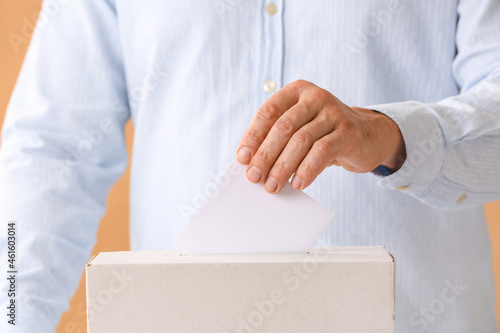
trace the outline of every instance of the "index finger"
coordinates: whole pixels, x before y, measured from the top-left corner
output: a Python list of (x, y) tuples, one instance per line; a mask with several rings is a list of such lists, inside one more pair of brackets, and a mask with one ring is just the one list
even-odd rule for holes
[(248, 165), (256, 152), (264, 140), (274, 124), (285, 112), (298, 102), (301, 89), (301, 85), (296, 81), (286, 85), (268, 99), (257, 111), (248, 128), (245, 132), (237, 148), (237, 161), (241, 164)]

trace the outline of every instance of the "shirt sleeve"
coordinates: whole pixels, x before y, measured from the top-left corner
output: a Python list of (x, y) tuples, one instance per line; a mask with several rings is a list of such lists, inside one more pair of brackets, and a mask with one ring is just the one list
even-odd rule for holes
[(62, 313), (68, 309), (69, 300), (75, 291), (85, 264), (96, 239), (95, 234), (104, 211), (106, 198), (111, 186), (125, 170), (127, 162), (123, 128), (130, 115), (126, 97), (126, 88), (116, 12), (112, 3), (106, 0), (88, 1), (84, 0), (64, 1), (46, 0), (9, 105), (2, 133), (2, 145), (0, 151), (0, 254), (2, 273), (7, 271), (7, 222), (16, 221), (16, 326), (7, 324), (5, 313), (10, 300), (6, 291), (11, 284), (4, 278), (0, 279), (0, 306), (2, 310), (1, 332), (54, 332)]
[(450, 209), (474, 206), (500, 198), (500, 22), (500, 7), (497, 0), (460, 0), (458, 7), (459, 18), (456, 35), (457, 54), (452, 67), (454, 77), (461, 90), (459, 95), (450, 97), (436, 103), (427, 104), (414, 101), (369, 106), (392, 118), (398, 125), (405, 141), (407, 157), (401, 169), (389, 176), (381, 178), (378, 183), (382, 188), (399, 190), (437, 208)]

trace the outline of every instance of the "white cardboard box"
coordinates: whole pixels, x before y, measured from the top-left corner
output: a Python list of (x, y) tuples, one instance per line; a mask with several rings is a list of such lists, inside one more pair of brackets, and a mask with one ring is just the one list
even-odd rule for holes
[(337, 247), (333, 248), (315, 248), (307, 254), (206, 255), (183, 255), (170, 251), (146, 251), (101, 253), (90, 260), (86, 268), (88, 333), (163, 332), (326, 332), (385, 333), (394, 332), (395, 296), (395, 265), (393, 257), (382, 247)]

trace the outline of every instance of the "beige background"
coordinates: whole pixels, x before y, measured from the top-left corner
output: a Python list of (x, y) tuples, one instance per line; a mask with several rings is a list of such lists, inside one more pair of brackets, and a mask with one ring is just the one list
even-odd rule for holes
[[(24, 56), (31, 31), (28, 25), (35, 22), (37, 14), (40, 9), (40, 0), (18, 0), (14, 1), (0, 1), (0, 114), (0, 126), (3, 120), (4, 113)], [(98, 234), (98, 241), (93, 250), (93, 254), (105, 251), (128, 250), (128, 209), (129, 169), (125, 174), (114, 187), (109, 196), (107, 213), (102, 222)], [(85, 291), (83, 275), (78, 290), (71, 301), (70, 308), (64, 315), (58, 328), (58, 333), (86, 333), (85, 302)], [(486, 205), (486, 211), (488, 218), (494, 251), (494, 265), (497, 282), (497, 315), (500, 320), (500, 201)], [(127, 146), (130, 152), (133, 134), (133, 130), (130, 122), (127, 126)], [(16, 34), (21, 42), (16, 49), (9, 40), (9, 35)]]

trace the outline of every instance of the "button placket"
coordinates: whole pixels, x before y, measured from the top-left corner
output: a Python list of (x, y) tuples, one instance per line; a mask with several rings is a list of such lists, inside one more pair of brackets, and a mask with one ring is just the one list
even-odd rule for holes
[(283, 45), (283, 19), (282, 15), (283, 11), (283, 1), (268, 1), (264, 3), (264, 30), (262, 35), (264, 39), (262, 42), (262, 49), (261, 59), (263, 59), (261, 81), (263, 96), (262, 94), (263, 102), (266, 100), (276, 91), (282, 86)]

